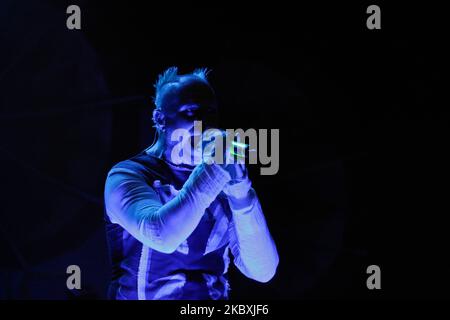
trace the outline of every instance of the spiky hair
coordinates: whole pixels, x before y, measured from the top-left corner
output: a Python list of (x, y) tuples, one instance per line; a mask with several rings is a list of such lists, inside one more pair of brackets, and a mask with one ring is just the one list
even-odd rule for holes
[(175, 83), (179, 83), (181, 76), (192, 76), (197, 77), (202, 80), (209, 84), (207, 77), (210, 71), (209, 69), (205, 68), (199, 68), (195, 69), (192, 73), (181, 75), (178, 74), (178, 69), (176, 66), (172, 66), (159, 75), (155, 84), (154, 83), (155, 91), (155, 96), (152, 98), (157, 108), (160, 108), (159, 101), (159, 97), (163, 87), (169, 84)]
[(208, 73), (209, 75), (210, 70), (206, 68), (197, 68), (191, 73), (194, 75), (204, 80), (204, 81), (208, 81), (207, 79)]

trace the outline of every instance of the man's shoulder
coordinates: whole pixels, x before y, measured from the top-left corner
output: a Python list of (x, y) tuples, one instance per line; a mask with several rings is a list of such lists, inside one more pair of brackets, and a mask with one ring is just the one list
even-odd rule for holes
[(156, 178), (161, 178), (164, 174), (165, 170), (164, 165), (161, 160), (157, 158), (142, 152), (128, 159), (120, 161), (113, 166), (108, 172), (108, 176), (114, 173), (124, 173), (137, 174), (141, 176), (146, 176)]

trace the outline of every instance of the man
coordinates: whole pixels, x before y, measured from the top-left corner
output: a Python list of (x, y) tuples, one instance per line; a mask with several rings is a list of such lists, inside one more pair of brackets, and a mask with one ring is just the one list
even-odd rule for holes
[(279, 260), (275, 244), (270, 234), (258, 199), (243, 164), (238, 164), (202, 162), (196, 165), (185, 156), (184, 162), (175, 164), (172, 158), (172, 152), (178, 141), (172, 141), (172, 133), (178, 129), (188, 130), (194, 136), (194, 121), (202, 121), (203, 127), (210, 127), (215, 124), (217, 109), (215, 94), (207, 80), (206, 69), (199, 69), (190, 74), (179, 75), (173, 66), (160, 75), (156, 84), (155, 107), (153, 117), (158, 137), (155, 144), (133, 158), (119, 163), (109, 171), (105, 187), (105, 205), (107, 224), (107, 234), (113, 266), (113, 278), (108, 295), (113, 299), (229, 299), (227, 272), (229, 264), (229, 250), (232, 254), (234, 263), (245, 276), (260, 282), (267, 282), (274, 276)]

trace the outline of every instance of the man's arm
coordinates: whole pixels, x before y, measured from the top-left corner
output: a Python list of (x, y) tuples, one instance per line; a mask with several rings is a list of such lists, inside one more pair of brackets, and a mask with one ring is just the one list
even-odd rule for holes
[(207, 208), (222, 190), (225, 184), (230, 180), (230, 176), (227, 172), (216, 165), (201, 164), (195, 168), (179, 193), (163, 206), (156, 191), (137, 173), (129, 169), (119, 168), (113, 168), (108, 175), (105, 187), (105, 203), (106, 211), (112, 222), (119, 224), (133, 236), (144, 244), (156, 250), (166, 253), (172, 253), (193, 231), (197, 226)]
[[(228, 200), (232, 213), (232, 220), (230, 226), (230, 248), (234, 258), (234, 263), (243, 274), (250, 278), (260, 282), (268, 282), (275, 275), (279, 260), (275, 243), (271, 236), (259, 201), (253, 188), (249, 188), (247, 193), (238, 197), (228, 194)], [(245, 184), (250, 182), (241, 182)]]

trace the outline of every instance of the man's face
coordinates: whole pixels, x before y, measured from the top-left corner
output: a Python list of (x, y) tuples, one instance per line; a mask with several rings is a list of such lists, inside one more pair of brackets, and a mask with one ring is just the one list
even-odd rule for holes
[(183, 81), (166, 89), (163, 96), (164, 106), (161, 110), (165, 117), (165, 125), (166, 133), (170, 140), (170, 135), (174, 130), (181, 129), (187, 130), (194, 136), (194, 121), (201, 121), (203, 129), (212, 128), (217, 127), (217, 108), (214, 93), (210, 87), (202, 81), (196, 79), (188, 78)]

